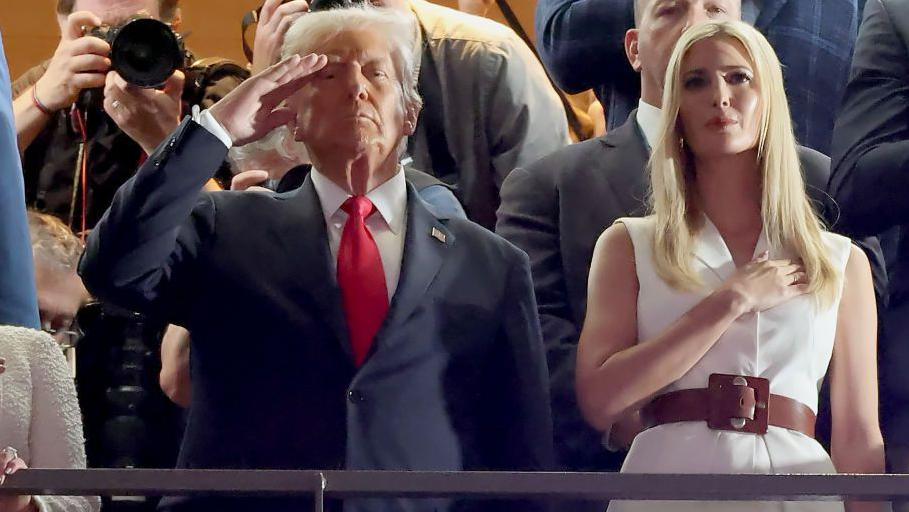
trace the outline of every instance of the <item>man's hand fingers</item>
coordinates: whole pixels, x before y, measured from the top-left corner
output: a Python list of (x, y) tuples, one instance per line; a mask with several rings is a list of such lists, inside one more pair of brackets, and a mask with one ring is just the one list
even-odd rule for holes
[(327, 63), (327, 57), (323, 55), (314, 58), (310, 55), (302, 59), (296, 67), (289, 68), (287, 72), (273, 80), (275, 87), (264, 95), (271, 95), (272, 93), (283, 98), (288, 97), (299, 89), (308, 81), (312, 79), (314, 74), (323, 68)]
[(106, 57), (94, 54), (84, 54), (72, 57), (69, 61), (69, 68), (74, 73), (92, 72), (99, 73), (106, 73), (110, 68), (110, 60)]
[(99, 17), (92, 13), (87, 11), (78, 11), (68, 15), (66, 26), (63, 34), (63, 38), (72, 40), (80, 38), (92, 28), (98, 27), (102, 25), (102, 21)]
[(260, 96), (263, 104), (268, 107), (274, 107), (292, 95), (313, 78), (313, 74), (323, 68), (327, 62), (327, 57), (323, 56), (312, 58), (308, 57), (300, 59), (297, 65), (286, 68), (276, 68), (274, 72), (279, 73), (283, 69), (284, 73), (279, 76), (271, 77), (269, 89), (263, 91)]
[(281, 5), (281, 0), (266, 0), (262, 6), (259, 16), (257, 31), (259, 27), (263, 27), (268, 24), (271, 19), (273, 18), (276, 11)]
[(265, 125), (266, 133), (271, 131), (280, 126), (285, 125), (293, 121), (296, 117), (296, 113), (294, 110), (287, 107), (281, 107), (272, 111), (266, 118), (263, 124)]
[(105, 57), (109, 56), (111, 49), (110, 45), (105, 41), (99, 38), (91, 37), (85, 37), (69, 43), (69, 52), (71, 56), (90, 54), (100, 55)]
[(327, 64), (327, 56), (316, 54), (311, 54), (304, 56), (292, 55), (267, 68), (263, 71), (262, 75), (275, 82), (285, 82), (296, 77), (316, 72)]
[(230, 190), (243, 191), (248, 189), (265, 181), (269, 178), (268, 172), (263, 170), (250, 170), (239, 173), (233, 177), (231, 181)]
[(304, 0), (293, 0), (279, 6), (276, 11), (276, 16), (271, 21), (278, 19), (282, 19), (290, 15), (301, 14), (309, 12), (309, 3)]
[(164, 85), (164, 93), (173, 97), (180, 97), (184, 87), (185, 79), (185, 75), (181, 70), (176, 70), (167, 80)]
[(72, 84), (77, 88), (81, 90), (95, 88), (104, 87), (106, 80), (106, 73), (80, 73), (73, 75)]
[(306, 14), (305, 12), (301, 13), (291, 14), (282, 18), (275, 31), (276, 33), (281, 34), (282, 38), (286, 34), (292, 24)]

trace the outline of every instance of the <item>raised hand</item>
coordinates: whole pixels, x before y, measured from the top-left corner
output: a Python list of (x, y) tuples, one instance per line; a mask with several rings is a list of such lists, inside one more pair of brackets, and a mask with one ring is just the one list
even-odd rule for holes
[(255, 35), (251, 73), (256, 74), (280, 60), (280, 55), (286, 33), (293, 22), (309, 11), (309, 3), (305, 0), (294, 0), (281, 4), (282, 0), (266, 0), (261, 9)]
[(806, 281), (806, 275), (803, 267), (799, 262), (791, 260), (768, 260), (767, 252), (742, 267), (724, 283), (723, 287), (735, 292), (745, 300), (746, 311), (751, 312), (763, 311), (772, 308), (793, 298), (807, 293), (809, 285)]
[(110, 45), (99, 38), (83, 35), (85, 29), (100, 26), (102, 22), (95, 14), (85, 11), (71, 13), (68, 18), (62, 37), (45, 73), (36, 83), (34, 92), (37, 99), (50, 111), (58, 111), (73, 105), (81, 90), (105, 86), (105, 76), (111, 65), (109, 58)]
[(293, 55), (245, 81), (210, 108), (209, 112), (229, 134), (234, 145), (239, 146), (258, 140), (277, 127), (289, 123), (295, 119), (296, 112), (285, 106), (281, 106), (282, 102), (288, 98), (306, 84), (313, 74), (323, 68), (327, 62), (327, 56), (311, 54), (305, 57)]
[(181, 112), (181, 98), (185, 78), (183, 73), (178, 70), (166, 81), (163, 90), (142, 88), (129, 84), (116, 72), (108, 73), (105, 84), (103, 105), (105, 110), (121, 129), (142, 147), (148, 155), (179, 125)]

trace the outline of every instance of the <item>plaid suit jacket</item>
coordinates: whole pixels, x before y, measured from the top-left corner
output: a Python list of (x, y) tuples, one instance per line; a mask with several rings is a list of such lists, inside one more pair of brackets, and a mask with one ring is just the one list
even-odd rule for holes
[[(858, 0), (763, 0), (756, 27), (764, 33), (775, 49), (784, 67), (784, 77), (797, 136), (802, 145), (828, 154), (836, 113), (846, 85), (858, 23)], [(559, 85), (570, 93), (593, 88), (606, 109), (610, 128), (623, 124), (631, 110), (636, 107), (640, 92), (639, 77), (631, 69), (624, 54), (623, 41), (625, 32), (633, 26), (633, 0), (539, 0), (536, 13), (537, 44), (543, 61)]]

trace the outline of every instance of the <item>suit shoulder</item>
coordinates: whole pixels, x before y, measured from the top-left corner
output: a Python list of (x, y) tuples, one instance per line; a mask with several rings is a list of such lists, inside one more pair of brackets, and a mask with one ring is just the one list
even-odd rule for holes
[(541, 178), (548, 176), (554, 181), (557, 176), (565, 174), (570, 175), (583, 168), (588, 168), (603, 157), (603, 153), (606, 148), (603, 138), (596, 138), (565, 146), (526, 166), (525, 169), (528, 173)]
[(517, 263), (529, 261), (524, 251), (502, 237), (471, 221), (459, 218), (452, 218), (443, 221), (447, 227), (456, 238), (456, 243), (473, 258), (484, 261), (486, 265), (496, 262), (500, 264), (509, 266)]
[(281, 193), (260, 191), (215, 191), (202, 193), (197, 204), (197, 214), (202, 212), (199, 208), (211, 210), (207, 215), (213, 215), (217, 220), (217, 225), (224, 227), (235, 225), (246, 225), (250, 222), (258, 222), (264, 219), (275, 218), (278, 214), (277, 210), (287, 205), (288, 201), (283, 200), (292, 192)]
[(813, 149), (799, 145), (797, 149), (800, 162), (805, 178), (806, 184), (812, 187), (816, 187), (822, 189), (826, 189), (827, 182), (830, 174), (831, 160), (828, 156)]
[(799, 145), (797, 148), (798, 155), (802, 165), (815, 165), (821, 167), (829, 167), (830, 163), (830, 157), (818, 151), (808, 147)]
[(225, 190), (223, 191), (206, 192), (202, 195), (207, 195), (219, 211), (226, 209), (243, 208), (247, 208), (251, 206), (264, 206), (270, 204), (279, 204), (283, 198), (287, 197), (291, 192), (277, 193), (279, 192), (253, 191), (235, 191)]

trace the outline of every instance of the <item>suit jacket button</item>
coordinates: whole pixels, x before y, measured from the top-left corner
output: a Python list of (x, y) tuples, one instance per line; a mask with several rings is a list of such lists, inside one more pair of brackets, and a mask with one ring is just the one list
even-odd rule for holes
[(365, 402), (365, 396), (360, 391), (356, 390), (350, 390), (347, 395), (350, 403), (356, 404), (360, 403)]

